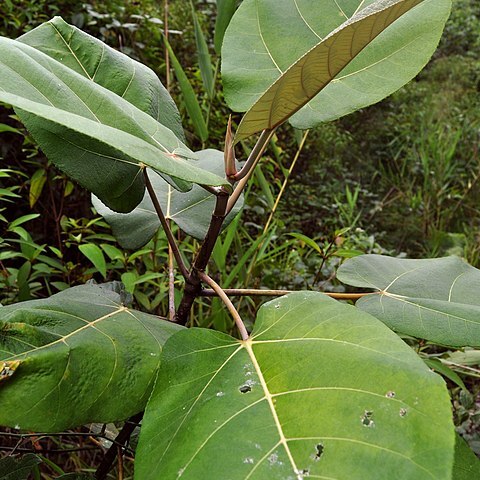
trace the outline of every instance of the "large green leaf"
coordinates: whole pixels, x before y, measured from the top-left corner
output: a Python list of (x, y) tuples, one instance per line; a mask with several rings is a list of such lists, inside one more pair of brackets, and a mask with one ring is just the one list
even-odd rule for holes
[[(194, 186), (190, 192), (182, 193), (174, 189), (158, 175), (151, 173), (150, 178), (166, 218), (172, 220), (186, 233), (201, 240), (205, 237), (209, 226), (215, 203), (215, 196), (199, 186)], [(102, 215), (111, 226), (114, 234), (119, 243), (125, 248), (136, 249), (144, 245), (153, 237), (160, 226), (159, 220), (149, 195), (146, 193), (141, 203), (131, 212), (127, 214), (120, 214), (112, 211), (96, 198), (92, 196), (92, 202), (98, 213)], [(196, 153), (199, 167), (218, 175), (224, 175), (224, 153), (210, 148)], [(240, 211), (243, 205), (243, 195), (239, 200), (225, 220), (223, 227), (224, 229)]]
[(184, 135), (178, 110), (173, 100), (154, 72), (150, 68), (115, 50), (99, 40), (73, 26), (68, 24), (59, 16), (52, 19), (21, 36), (17, 40), (41, 51), (88, 79), (112, 91), (151, 116), (174, 132), (178, 138), (184, 140)]
[(478, 288), (480, 284), (480, 271), (456, 257), (416, 260), (395, 258), (377, 255), (363, 255), (348, 260), (338, 269), (338, 280), (353, 286), (375, 289), (378, 293), (364, 297), (357, 301), (356, 305), (379, 319), (395, 331), (447, 345), (456, 346), (480, 346), (480, 298)]
[(411, 349), (376, 319), (350, 306), (341, 304), (315, 292), (298, 292), (268, 303), (260, 309), (251, 339), (239, 341), (219, 332), (193, 328), (175, 335), (166, 343), (157, 383), (146, 409), (135, 464), (138, 480), (159, 479), (295, 479), (310, 478), (359, 480), (450, 479), (453, 461), (454, 435), (448, 393), (442, 380), (427, 368)]
[(426, 63), (436, 48), (451, 6), (451, 0), (288, 0), (280, 2), (276, 0), (245, 0), (235, 14), (225, 35), (222, 51), (223, 58), (222, 73), (227, 103), (236, 111), (248, 110), (237, 132), (237, 141), (259, 131), (279, 125), (300, 109), (290, 120), (296, 128), (310, 128), (322, 122), (335, 119), (380, 100), (396, 90), (416, 75)]
[(161, 173), (189, 181), (211, 184), (221, 184), (225, 181), (196, 167), (195, 162), (187, 159), (195, 156), (170, 130), (150, 116), (111, 91), (91, 81), (36, 49), (15, 40), (0, 38), (0, 64), (2, 71), (0, 83), (1, 101), (11, 104), (17, 108), (20, 117), (49, 158), (61, 169), (99, 197), (115, 211), (130, 211), (140, 202), (144, 192), (143, 178), (140, 174), (140, 163), (146, 164)]
[(474, 480), (480, 478), (480, 461), (473, 451), (469, 447), (463, 438), (458, 435), (456, 437), (454, 466), (452, 480)]
[(30, 430), (56, 431), (91, 422), (107, 422), (126, 418), (142, 410), (149, 396), (160, 362), (162, 347), (167, 338), (182, 328), (157, 317), (129, 309), (123, 305), (120, 294), (95, 286), (79, 286), (64, 291), (47, 299), (24, 302), (0, 308), (0, 425)]

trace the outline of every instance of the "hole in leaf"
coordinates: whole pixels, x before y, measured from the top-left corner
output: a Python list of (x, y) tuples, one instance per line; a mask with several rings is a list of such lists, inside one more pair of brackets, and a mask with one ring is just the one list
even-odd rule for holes
[(251, 385), (247, 384), (246, 384), (239, 387), (239, 391), (243, 394), (248, 393), (252, 391), (252, 389)]
[(267, 460), (268, 460), (270, 467), (277, 466), (282, 466), (283, 464), (283, 463), (279, 458), (279, 456), (277, 452), (274, 452), (269, 456)]
[(316, 445), (315, 448), (316, 451), (314, 455), (314, 459), (315, 461), (319, 461), (324, 451), (324, 445), (320, 443)]
[(361, 418), (362, 425), (366, 427), (372, 427), (375, 425), (373, 419), (372, 420), (373, 415), (373, 411), (371, 411), (365, 410), (364, 414)]
[(388, 398), (394, 398), (396, 395), (397, 394), (393, 391), (389, 391), (385, 396)]
[(407, 413), (407, 410), (405, 408), (401, 408), (399, 412), (399, 414), (401, 417), (405, 417)]
[(298, 471), (298, 474), (302, 475), (309, 476), (309, 469), (303, 469)]

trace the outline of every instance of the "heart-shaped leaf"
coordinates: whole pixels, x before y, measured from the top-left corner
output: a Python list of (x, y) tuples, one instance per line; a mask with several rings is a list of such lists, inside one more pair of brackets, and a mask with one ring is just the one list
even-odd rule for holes
[(268, 303), (260, 309), (252, 336), (248, 341), (240, 341), (219, 332), (199, 329), (190, 329), (172, 336), (166, 344), (157, 383), (146, 410), (135, 463), (135, 477), (143, 480), (164, 478), (193, 479), (203, 478), (240, 480), (324, 478), (358, 480), (377, 478), (450, 480), (453, 462), (454, 436), (448, 393), (441, 378), (429, 370), (415, 353), (378, 320), (351, 306), (343, 305), (316, 292), (298, 292)]
[(126, 418), (142, 410), (150, 394), (160, 361), (162, 346), (168, 337), (183, 328), (157, 317), (129, 309), (122, 304), (120, 295), (97, 286), (77, 286), (46, 299), (24, 302), (0, 308), (0, 425), (36, 431), (57, 431), (92, 422), (108, 422)]
[(86, 188), (94, 193), (113, 209), (119, 211), (130, 211), (142, 200), (144, 187), (140, 164), (147, 165), (161, 173), (188, 181), (210, 184), (224, 184), (225, 180), (195, 167), (195, 162), (187, 159), (196, 157), (169, 129), (119, 96), (91, 81), (36, 49), (15, 40), (0, 38), (0, 65), (3, 70), (0, 79), (1, 100), (16, 107), (20, 117), (46, 154), (56, 165)]
[(373, 288), (377, 293), (364, 297), (357, 301), (356, 305), (379, 319), (395, 331), (451, 346), (480, 346), (480, 297), (478, 293), (480, 282), (480, 271), (456, 257), (433, 259), (401, 259), (377, 255), (363, 255), (348, 260), (339, 268), (337, 276), (339, 280), (349, 285), (366, 288)]
[[(215, 196), (199, 186), (194, 186), (191, 191), (184, 193), (179, 192), (174, 189), (159, 176), (154, 173), (149, 176), (153, 186), (164, 212), (165, 217), (172, 220), (186, 233), (200, 240), (204, 238), (207, 232), (215, 204)], [(136, 249), (146, 244), (154, 235), (160, 226), (159, 220), (149, 195), (146, 193), (141, 203), (131, 212), (127, 214), (121, 214), (113, 212), (94, 196), (92, 202), (98, 213), (102, 215), (111, 226), (117, 241), (125, 248)], [(196, 153), (199, 167), (218, 175), (224, 175), (224, 153), (210, 148)], [(225, 228), (240, 211), (243, 205), (243, 195), (226, 218), (222, 228)]]
[(310, 128), (322, 122), (335, 119), (378, 101), (395, 91), (416, 75), (428, 61), (437, 45), (451, 6), (451, 0), (352, 0), (348, 1), (314, 0), (290, 0), (279, 2), (275, 0), (245, 0), (235, 14), (227, 30), (222, 50), (223, 59), (222, 70), (226, 99), (231, 108), (237, 111), (248, 110), (237, 131), (237, 141), (262, 130), (275, 127), (294, 115), (290, 122), (297, 128)]
[(178, 110), (173, 100), (154, 72), (149, 68), (107, 45), (94, 37), (65, 22), (60, 16), (53, 19), (31, 30), (16, 40), (31, 46), (44, 53), (81, 75), (115, 93), (151, 116), (174, 132), (177, 137), (184, 140), (184, 135)]

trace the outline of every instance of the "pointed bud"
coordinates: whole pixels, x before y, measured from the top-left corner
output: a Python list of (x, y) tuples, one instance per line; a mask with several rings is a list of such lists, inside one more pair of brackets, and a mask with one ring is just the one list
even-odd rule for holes
[(232, 178), (237, 172), (235, 162), (235, 153), (233, 141), (233, 136), (231, 124), (231, 114), (228, 121), (225, 139), (225, 147), (224, 154), (225, 168), (226, 178)]

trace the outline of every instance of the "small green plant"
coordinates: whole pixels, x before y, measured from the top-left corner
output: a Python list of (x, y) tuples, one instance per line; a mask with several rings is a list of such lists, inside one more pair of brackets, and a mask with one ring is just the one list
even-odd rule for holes
[[(180, 299), (174, 298), (179, 286), (171, 266), (162, 291), (169, 294), (169, 320), (130, 308), (131, 292), (146, 309), (158, 306), (139, 297), (134, 286), (161, 278), (159, 270), (137, 273), (128, 267), (132, 261), (107, 243), (84, 242), (73, 233), (71, 239), (106, 278), (108, 258), (112, 268), (125, 268), (122, 282), (72, 287), (48, 298), (1, 307), (0, 423), (16, 429), (52, 432), (92, 422), (110, 422), (130, 418), (97, 471), (96, 478), (105, 478), (118, 451), (144, 413), (135, 462), (137, 479), (243, 479), (364, 478), (433, 479), (471, 478), (479, 468), (471, 451), (454, 433), (449, 396), (445, 384), (395, 332), (450, 346), (480, 346), (478, 286), (480, 272), (456, 257), (434, 260), (406, 260), (375, 255), (355, 256), (338, 268), (338, 280), (370, 292), (326, 295), (316, 291), (243, 290), (226, 288), (242, 270), (246, 278), (262, 261), (292, 254), (284, 248), (266, 250), (275, 227), (272, 217), (220, 286), (210, 271), (212, 263), (222, 272), (239, 228), (242, 194), (278, 127), (286, 121), (306, 130), (378, 101), (408, 82), (423, 66), (434, 52), (450, 9), (450, 0), (357, 0), (347, 3), (310, 1), (302, 3), (245, 0), (233, 16), (235, 2), (219, 2), (216, 45), (222, 45), (222, 75), (227, 103), (234, 110), (247, 112), (236, 128), (227, 121), (224, 152), (204, 148), (196, 153), (188, 147), (175, 103), (152, 71), (56, 17), (16, 40), (0, 38), (0, 100), (12, 106), (52, 163), (95, 195), (93, 202), (122, 244), (138, 249), (152, 240), (162, 227), (182, 280)], [(215, 296), (220, 312), (201, 324), (216, 329), (190, 328), (192, 307), (198, 298)], [(230, 297), (259, 295), (279, 297), (261, 306), (255, 318), (242, 318)], [(335, 242), (348, 231), (341, 229), (326, 243), (298, 238), (322, 256), (322, 264), (341, 252)], [(348, 222), (356, 222), (358, 190), (347, 189), (348, 205), (341, 213)], [(178, 242), (172, 223), (199, 242), (196, 252), (185, 251)], [(235, 145), (259, 133), (245, 162), (237, 162)], [(203, 80), (207, 95), (213, 95), (211, 64), (203, 57)], [(225, 311), (235, 324), (237, 336), (225, 334)], [(209, 138), (204, 118), (196, 123), (202, 144)], [(159, 244), (140, 253), (158, 257)], [(195, 22), (199, 52), (203, 46), (199, 23)], [(357, 299), (356, 307), (335, 300)], [(175, 67), (179, 83), (183, 81), (179, 65)], [(231, 221), (224, 239), (218, 238)], [(89, 228), (71, 223), (69, 228)]]

